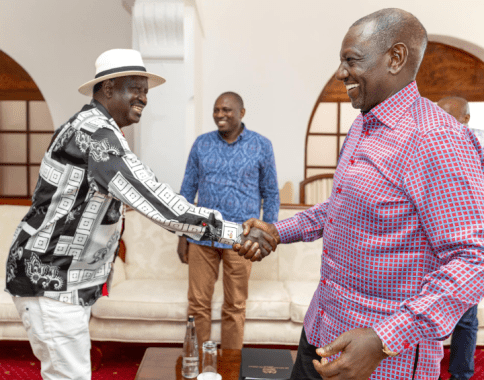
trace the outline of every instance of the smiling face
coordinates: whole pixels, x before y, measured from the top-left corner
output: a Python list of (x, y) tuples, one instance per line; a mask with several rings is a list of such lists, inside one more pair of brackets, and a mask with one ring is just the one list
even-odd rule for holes
[(231, 137), (240, 133), (241, 129), (242, 119), (245, 114), (245, 111), (233, 96), (229, 95), (221, 95), (216, 101), (214, 106), (213, 115), (214, 120), (218, 128), (220, 134), (224, 137)]
[(148, 78), (141, 76), (127, 76), (116, 78), (110, 87), (112, 87), (108, 92), (110, 96), (107, 101), (107, 109), (108, 111), (120, 128), (139, 122), (144, 108), (147, 104), (148, 82)]
[(375, 42), (373, 32), (374, 26), (374, 22), (368, 22), (350, 28), (343, 41), (340, 56), (340, 65), (336, 73), (336, 78), (344, 83), (353, 107), (361, 110), (364, 114), (388, 98), (398, 91), (395, 88), (394, 81), (389, 69), (391, 60), (389, 52), (382, 52)]

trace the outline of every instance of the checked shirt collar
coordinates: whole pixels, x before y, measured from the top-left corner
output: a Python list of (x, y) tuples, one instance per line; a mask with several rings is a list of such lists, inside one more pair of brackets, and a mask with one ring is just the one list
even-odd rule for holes
[(416, 82), (413, 81), (401, 90), (372, 109), (365, 115), (363, 115), (363, 121), (366, 125), (371, 119), (375, 117), (384, 125), (393, 130), (408, 109), (420, 96)]

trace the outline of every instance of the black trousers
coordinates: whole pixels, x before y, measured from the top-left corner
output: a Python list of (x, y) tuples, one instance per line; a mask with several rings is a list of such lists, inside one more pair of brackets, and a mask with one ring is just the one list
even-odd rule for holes
[(316, 352), (317, 347), (314, 346), (308, 343), (304, 328), (303, 326), (296, 359), (294, 364), (291, 376), (291, 380), (320, 380), (322, 379), (318, 372), (316, 371), (312, 362), (315, 359), (319, 361), (322, 359)]

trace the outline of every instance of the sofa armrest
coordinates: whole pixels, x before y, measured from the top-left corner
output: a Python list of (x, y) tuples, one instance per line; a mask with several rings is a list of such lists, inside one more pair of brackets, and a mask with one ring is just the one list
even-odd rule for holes
[(114, 271), (112, 280), (111, 287), (113, 287), (122, 282), (126, 280), (126, 277), (125, 264), (121, 258), (117, 257), (114, 263), (112, 270)]

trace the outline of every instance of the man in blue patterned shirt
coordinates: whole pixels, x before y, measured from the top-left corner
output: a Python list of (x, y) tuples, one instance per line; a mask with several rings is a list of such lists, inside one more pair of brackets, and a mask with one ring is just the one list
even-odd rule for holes
[[(219, 131), (209, 132), (198, 137), (194, 144), (190, 153), (180, 194), (192, 203), (198, 190), (198, 206), (210, 207), (219, 211), (226, 220), (241, 223), (252, 217), (259, 218), (261, 205), (263, 199), (263, 220), (271, 224), (278, 220), (279, 204), (279, 195), (275, 161), (271, 141), (255, 132), (248, 130), (242, 122), (245, 111), (242, 99), (237, 93), (227, 92), (220, 95), (214, 103), (213, 117)], [(195, 316), (199, 345), (211, 338), (211, 302), (214, 290), (214, 285), (218, 277), (220, 261), (223, 261), (223, 269), (224, 301), (222, 309), (222, 319), (221, 348), (238, 349), (242, 348), (246, 303), (251, 263), (233, 251), (231, 246), (217, 243), (212, 247), (210, 242), (206, 243), (180, 237), (178, 252), (181, 262), (189, 264), (189, 314)]]

